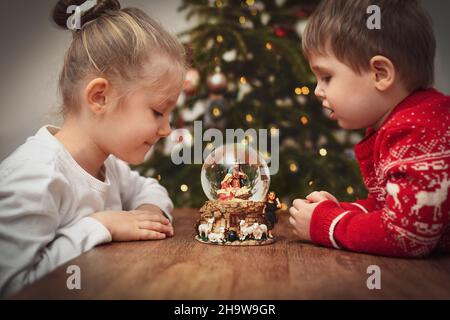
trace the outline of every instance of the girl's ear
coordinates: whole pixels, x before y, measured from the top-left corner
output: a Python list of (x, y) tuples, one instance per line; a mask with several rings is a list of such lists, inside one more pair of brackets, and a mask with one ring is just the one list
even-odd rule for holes
[(108, 101), (108, 95), (110, 92), (111, 87), (107, 79), (101, 78), (96, 78), (89, 82), (85, 89), (85, 97), (90, 109), (93, 113), (98, 115), (103, 114), (106, 110), (106, 105)]
[(374, 77), (374, 83), (376, 88), (381, 91), (385, 91), (391, 87), (394, 83), (396, 79), (396, 71), (394, 66), (391, 60), (381, 55), (378, 55), (371, 58), (370, 63), (370, 70)]

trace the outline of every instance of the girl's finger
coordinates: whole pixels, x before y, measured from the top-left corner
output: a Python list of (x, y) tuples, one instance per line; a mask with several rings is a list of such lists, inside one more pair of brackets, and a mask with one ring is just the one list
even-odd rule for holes
[(155, 240), (164, 239), (166, 238), (166, 234), (151, 230), (141, 229), (139, 231), (140, 240)]
[(166, 218), (161, 215), (161, 214), (142, 211), (136, 215), (139, 221), (148, 220), (154, 221), (155, 222), (159, 222), (166, 225), (170, 224), (170, 223), (169, 219)]
[(154, 230), (155, 231), (161, 232), (172, 235), (173, 233), (173, 227), (170, 225), (165, 225), (159, 222), (149, 221), (150, 220), (146, 220), (142, 221), (139, 221), (139, 225), (138, 223), (140, 229)]

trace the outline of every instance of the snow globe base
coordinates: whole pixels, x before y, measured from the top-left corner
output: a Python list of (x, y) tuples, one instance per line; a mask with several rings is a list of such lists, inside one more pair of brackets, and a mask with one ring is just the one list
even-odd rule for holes
[(210, 200), (205, 203), (200, 210), (200, 219), (197, 228), (196, 240), (203, 243), (209, 244), (233, 246), (246, 246), (267, 245), (275, 242), (275, 238), (268, 237), (269, 235), (263, 211), (265, 202), (261, 201), (243, 200), (232, 199), (234, 200)]

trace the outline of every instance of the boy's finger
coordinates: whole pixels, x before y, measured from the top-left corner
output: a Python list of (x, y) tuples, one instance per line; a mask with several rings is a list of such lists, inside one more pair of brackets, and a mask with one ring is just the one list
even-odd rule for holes
[(324, 195), (317, 191), (315, 191), (306, 197), (306, 199), (312, 202), (319, 202), (324, 200), (328, 200), (328, 198), (324, 196)]
[(320, 195), (321, 194), (327, 198), (327, 199), (332, 200), (336, 202), (338, 202), (338, 200), (331, 194), (325, 191), (320, 191)]
[(296, 226), (296, 222), (294, 218), (291, 216), (289, 219), (290, 224), (295, 227)]
[(300, 210), (300, 208), (304, 207), (304, 206), (307, 202), (305, 200), (301, 199), (295, 199), (292, 204), (296, 209)]
[(289, 212), (291, 216), (295, 216), (299, 214), (300, 213), (299, 210), (294, 207), (290, 207), (289, 210)]

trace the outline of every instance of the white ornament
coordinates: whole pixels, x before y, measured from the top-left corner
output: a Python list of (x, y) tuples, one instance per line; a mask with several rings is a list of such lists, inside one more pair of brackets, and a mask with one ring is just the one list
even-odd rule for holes
[(307, 20), (305, 19), (306, 20), (301, 20), (295, 25), (295, 29), (297, 33), (300, 37), (302, 37), (307, 24)]
[(224, 61), (229, 62), (235, 61), (236, 60), (237, 52), (234, 48), (233, 50), (228, 51), (224, 53), (222, 57)]

